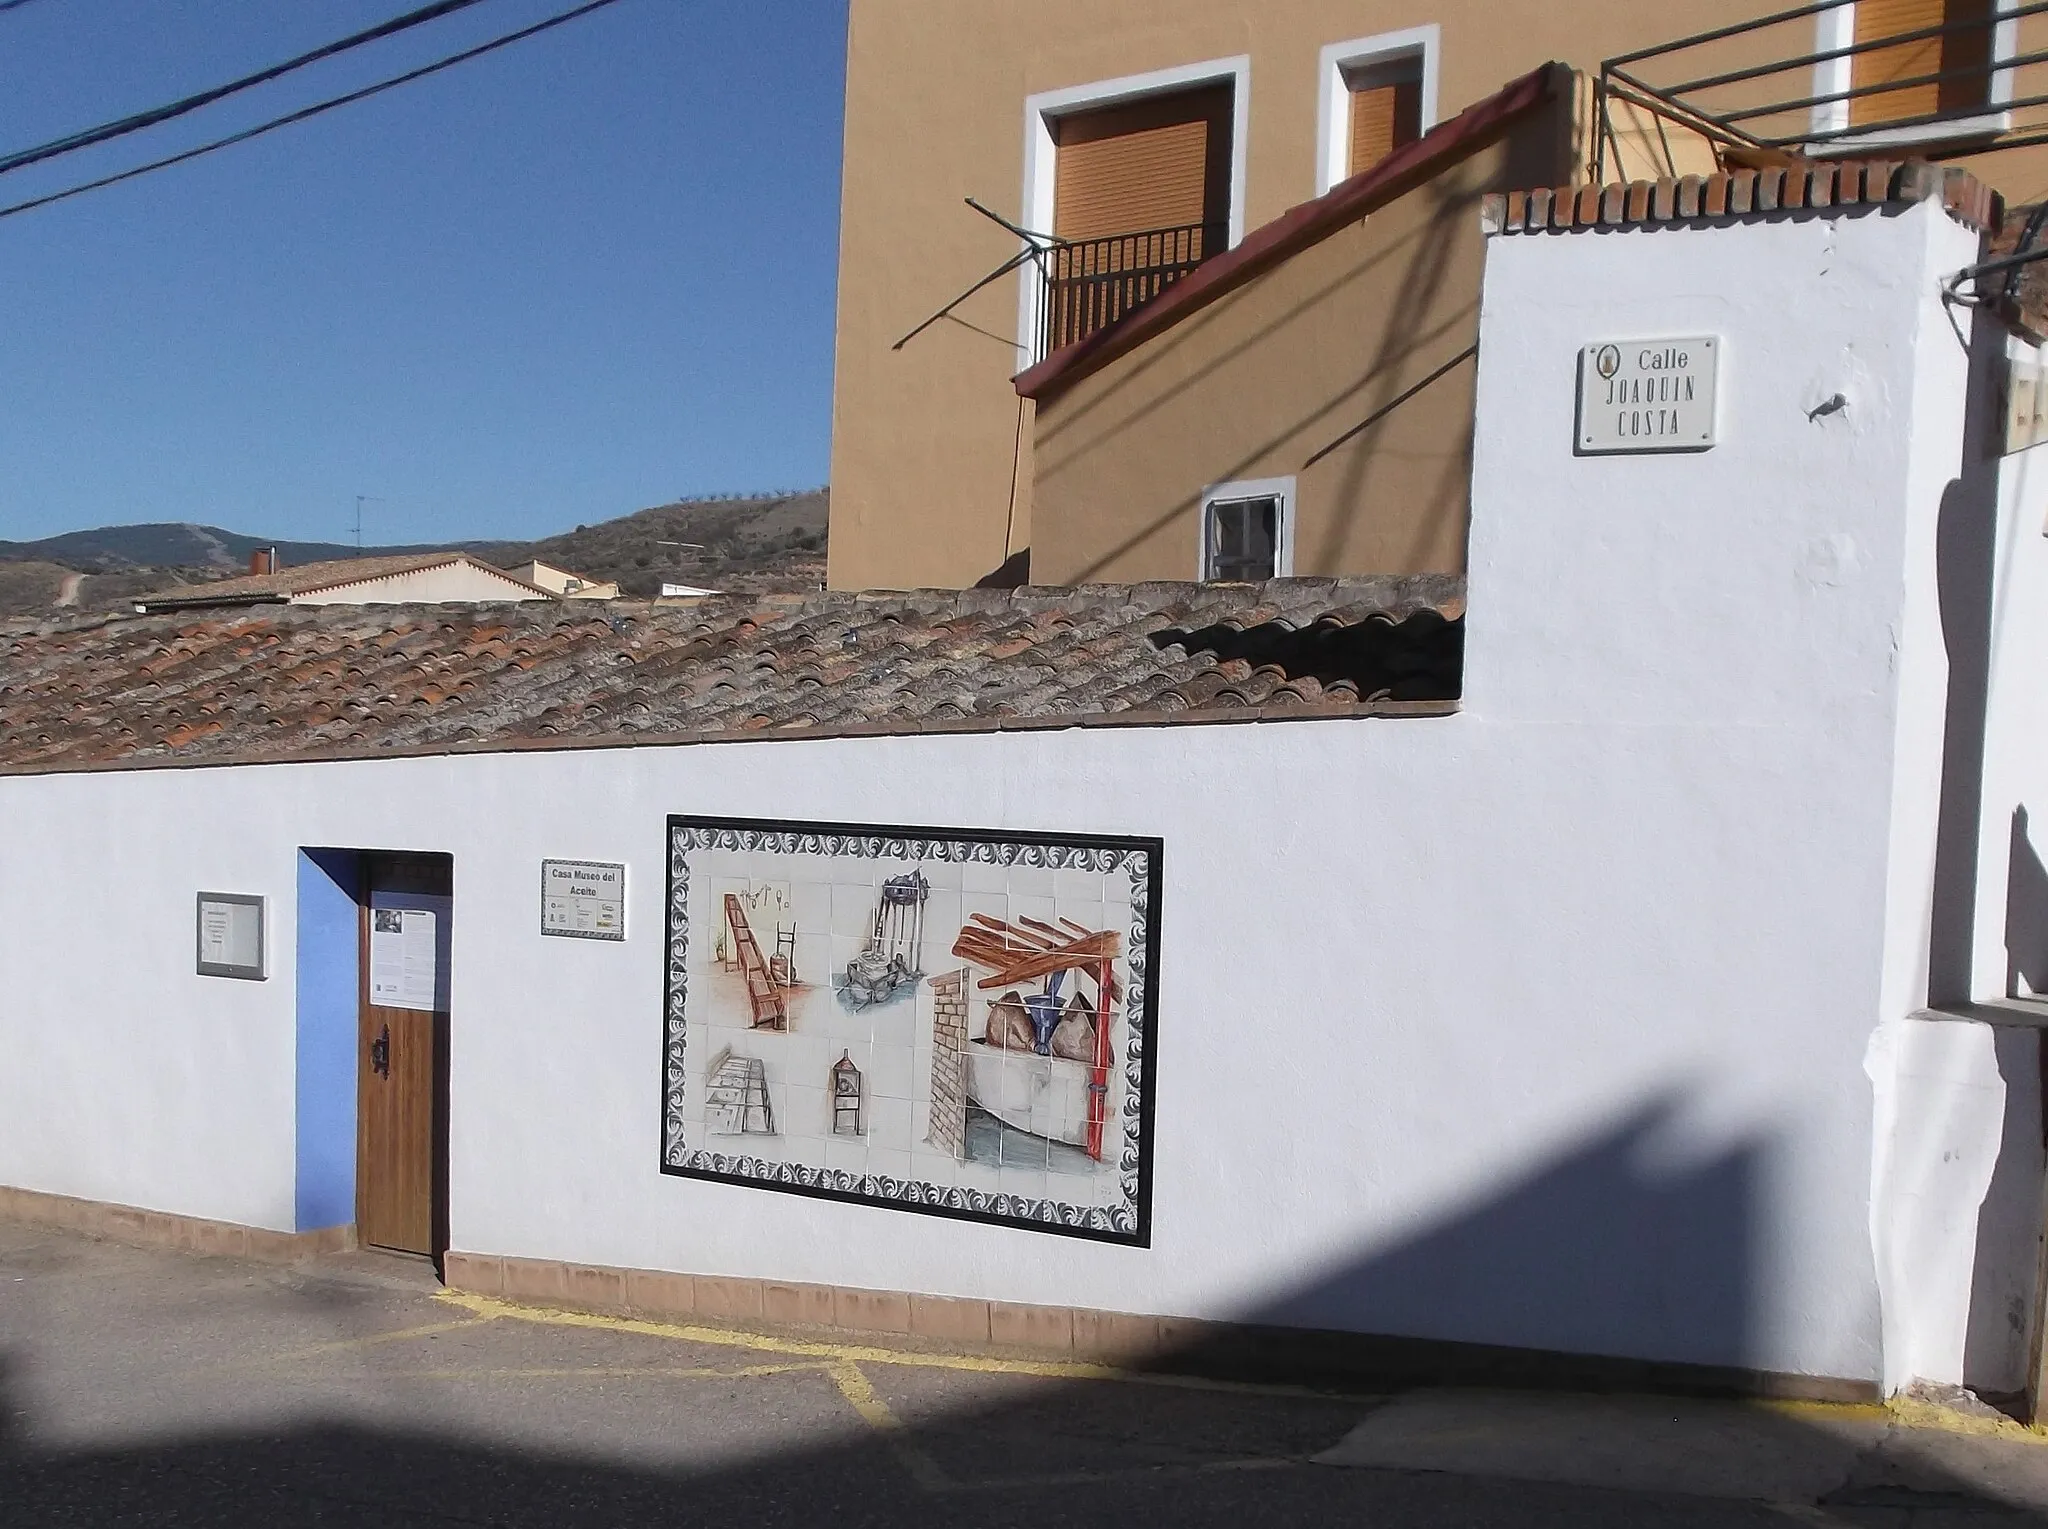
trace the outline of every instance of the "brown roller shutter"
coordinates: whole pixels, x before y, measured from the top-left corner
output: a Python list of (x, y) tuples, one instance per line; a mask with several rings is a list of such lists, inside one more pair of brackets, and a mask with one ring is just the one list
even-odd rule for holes
[[(1950, 34), (1891, 45), (1853, 56), (1852, 79), (1857, 88), (1951, 71), (1964, 71), (1949, 78), (1851, 98), (1849, 119), (1853, 125), (1868, 125), (1984, 106), (1988, 101), (1991, 26), (1977, 25)], [(1948, 23), (1991, 21), (1991, 0), (1856, 0), (1854, 7), (1854, 40), (1860, 44)]]
[(1199, 223), (1228, 222), (1232, 89), (1227, 85), (1157, 96), (1110, 108), (1066, 116), (1055, 121), (1057, 152), (1053, 233), (1061, 239), (1078, 240)]
[(1408, 61), (1392, 66), (1378, 66), (1356, 72), (1347, 78), (1350, 96), (1350, 150), (1346, 173), (1352, 176), (1372, 167), (1396, 149), (1416, 139), (1421, 133), (1421, 82), (1419, 61)]

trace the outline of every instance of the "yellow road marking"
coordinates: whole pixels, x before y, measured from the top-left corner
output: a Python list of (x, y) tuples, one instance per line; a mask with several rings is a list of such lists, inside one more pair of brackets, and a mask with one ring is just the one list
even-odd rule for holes
[(852, 1363), (830, 1365), (827, 1372), (850, 1405), (873, 1428), (889, 1436), (890, 1449), (918, 1485), (928, 1491), (943, 1491), (953, 1485), (946, 1474), (930, 1456), (907, 1439), (900, 1421), (864, 1374)]
[(850, 1364), (871, 1364), (1053, 1379), (1106, 1381), (1184, 1389), (1340, 1402), (1384, 1400), (1384, 1393), (1348, 1394), (1302, 1386), (1225, 1381), (1197, 1376), (1136, 1371), (1078, 1361), (1024, 1360), (997, 1356), (911, 1350), (787, 1338), (742, 1330), (677, 1324), (517, 1304), (468, 1292), (443, 1290), (435, 1298), (489, 1317), (628, 1333), (701, 1344), (742, 1348)]
[(1897, 1422), (1909, 1428), (1935, 1430), (1962, 1435), (1999, 1438), (2038, 1445), (2048, 1442), (2041, 1431), (2005, 1417), (1985, 1418), (1914, 1398), (1901, 1396), (1892, 1398), (1885, 1409)]
[(383, 1344), (423, 1338), (479, 1326), (496, 1319), (497, 1313), (481, 1313), (466, 1319), (437, 1323), (337, 1340), (251, 1360), (237, 1359), (212, 1368), (229, 1368), (245, 1363), (271, 1364), (301, 1360), (327, 1354), (362, 1349)]
[(799, 1363), (791, 1364), (745, 1366), (732, 1368), (659, 1366), (506, 1367), (475, 1369), (406, 1370), (381, 1377), (387, 1379), (430, 1379), (434, 1380), (576, 1378), (610, 1379), (623, 1378), (740, 1379), (825, 1372), (831, 1367), (823, 1363)]

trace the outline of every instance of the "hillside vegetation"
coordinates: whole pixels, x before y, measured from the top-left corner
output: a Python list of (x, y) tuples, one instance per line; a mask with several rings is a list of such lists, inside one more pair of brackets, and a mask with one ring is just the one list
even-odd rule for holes
[(246, 573), (250, 551), (275, 546), (286, 567), (336, 559), (440, 550), (464, 550), (501, 567), (512, 568), (537, 558), (598, 581), (617, 581), (626, 597), (650, 598), (666, 583), (753, 593), (806, 592), (823, 586), (829, 495), (822, 489), (796, 493), (677, 501), (533, 541), (478, 540), (406, 546), (365, 546), (279, 541), (192, 524), (162, 523), (104, 527), (30, 542), (0, 542), (0, 618), (53, 612), (70, 574), (84, 574), (71, 605), (82, 610), (117, 610), (142, 593), (182, 583), (206, 581)]
[(663, 582), (745, 592), (801, 592), (821, 588), (824, 576), (828, 497), (823, 489), (788, 495), (676, 502), (530, 543), (475, 543), (470, 549), (503, 568), (538, 559), (583, 575), (620, 582), (622, 593), (636, 597), (653, 597)]

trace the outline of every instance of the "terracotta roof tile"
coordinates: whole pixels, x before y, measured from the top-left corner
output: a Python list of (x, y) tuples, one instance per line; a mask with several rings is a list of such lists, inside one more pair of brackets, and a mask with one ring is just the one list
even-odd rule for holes
[(0, 626), (0, 769), (31, 772), (136, 763), (203, 763), (805, 733), (839, 734), (1258, 715), (1445, 708), (1458, 694), (1463, 581), (1430, 576), (1204, 586), (1187, 584), (706, 599), (690, 607), (544, 604), (489, 608), (273, 606)]

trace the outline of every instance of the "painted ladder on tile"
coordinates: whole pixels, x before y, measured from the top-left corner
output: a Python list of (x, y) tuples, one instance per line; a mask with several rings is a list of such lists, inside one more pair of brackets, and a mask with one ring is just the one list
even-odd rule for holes
[(787, 1012), (780, 992), (747, 920), (739, 896), (728, 892), (723, 899), (726, 919), (733, 936), (735, 953), (747, 986), (753, 1027), (787, 1030)]

